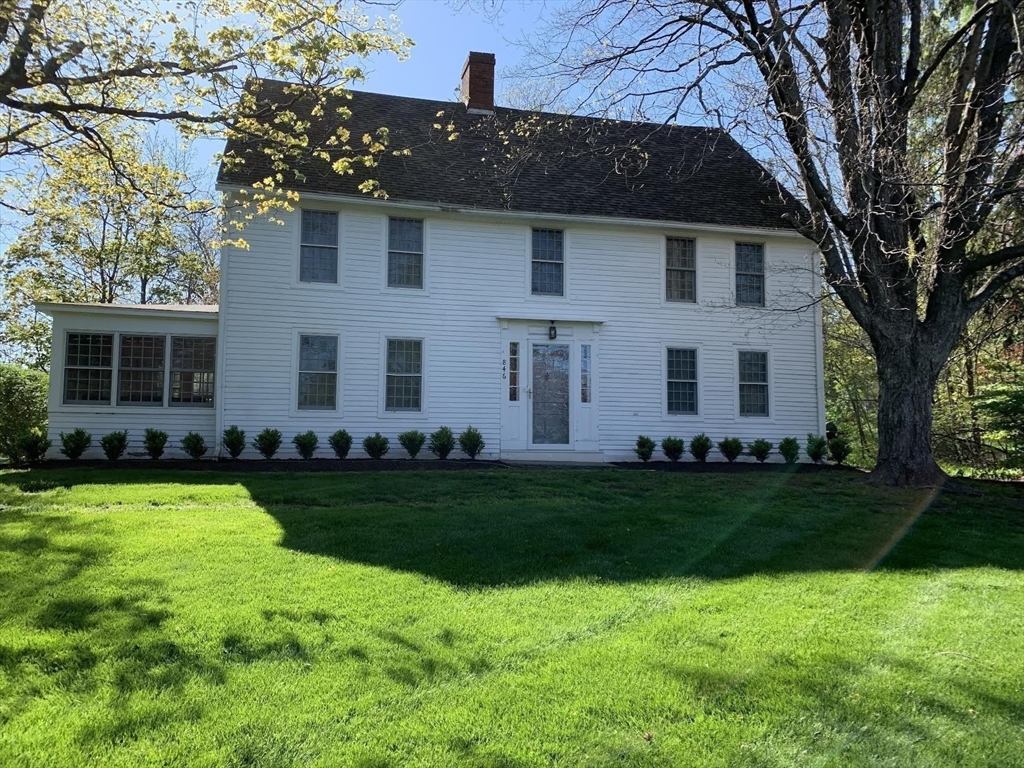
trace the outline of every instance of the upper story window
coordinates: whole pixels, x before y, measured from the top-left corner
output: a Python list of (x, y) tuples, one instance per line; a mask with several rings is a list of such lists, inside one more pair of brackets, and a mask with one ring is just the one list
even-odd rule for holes
[(390, 287), (423, 289), (423, 220), (400, 218), (389, 218), (388, 225), (387, 285)]
[(759, 351), (739, 351), (739, 410), (740, 416), (769, 416), (768, 356), (767, 352)]
[(298, 383), (298, 409), (331, 410), (336, 409), (337, 393), (338, 344), (337, 336), (300, 335)]
[(422, 407), (422, 341), (414, 339), (389, 339), (387, 341), (385, 385), (385, 411), (420, 411)]
[(674, 348), (667, 348), (667, 410), (669, 414), (678, 415), (694, 415), (698, 413), (697, 365), (697, 355), (695, 349)]
[(764, 244), (736, 243), (735, 247), (736, 259), (736, 300), (738, 305), (759, 306), (765, 306), (764, 259)]
[(531, 276), (531, 291), (533, 295), (564, 296), (564, 234), (562, 230), (532, 229), (531, 258), (532, 271)]
[(64, 377), (64, 403), (104, 403), (109, 405), (111, 399), (113, 364), (113, 334), (68, 333), (67, 338)]
[(667, 237), (666, 242), (666, 300), (678, 302), (696, 302), (696, 241), (691, 238), (683, 238)]
[(118, 394), (117, 405), (163, 405), (165, 354), (166, 336), (121, 335), (119, 349)]
[(339, 251), (338, 244), (338, 212), (301, 210), (300, 258), (300, 282), (337, 283)]
[(211, 337), (171, 337), (170, 393), (170, 405), (212, 406), (214, 401), (214, 379), (216, 348), (216, 339)]

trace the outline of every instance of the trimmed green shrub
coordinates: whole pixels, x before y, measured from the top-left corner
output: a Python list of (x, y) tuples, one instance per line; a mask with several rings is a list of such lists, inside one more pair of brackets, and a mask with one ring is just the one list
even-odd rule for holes
[(200, 433), (192, 431), (186, 434), (180, 441), (181, 446), (185, 453), (193, 459), (199, 459), (207, 453), (208, 448), (203, 437)]
[(663, 439), (661, 445), (663, 453), (673, 462), (678, 462), (684, 453), (684, 442), (681, 438), (668, 437)]
[(292, 442), (302, 459), (307, 460), (312, 459), (318, 447), (318, 437), (312, 429), (295, 435)]
[(738, 438), (731, 438), (727, 437), (718, 443), (718, 449), (730, 464), (743, 453), (743, 446), (742, 441)]
[(481, 433), (474, 427), (468, 426), (466, 430), (460, 434), (458, 440), (461, 450), (471, 459), (475, 459), (485, 446), (485, 442)]
[(110, 433), (102, 437), (100, 441), (101, 447), (108, 460), (115, 461), (121, 457), (127, 449), (128, 443), (128, 430), (123, 430)]
[(415, 459), (417, 455), (425, 443), (427, 438), (425, 434), (417, 430), (410, 430), (400, 434), (398, 437), (399, 442), (409, 455), (410, 459)]
[(824, 436), (808, 433), (805, 450), (808, 457), (815, 463), (821, 463), (826, 456), (827, 446), (827, 441)]
[(774, 446), (771, 442), (765, 439), (755, 439), (748, 447), (748, 453), (758, 461), (762, 463), (769, 457)]
[(3, 364), (0, 368), (0, 454), (16, 462), (20, 457), (19, 440), (33, 431), (46, 434), (48, 377), (42, 372), (25, 369), (15, 365)]
[(332, 434), (328, 439), (329, 444), (333, 450), (338, 459), (345, 459), (349, 452), (353, 441), (351, 435), (344, 429), (339, 429)]
[(790, 437), (786, 437), (781, 440), (779, 444), (779, 452), (783, 457), (787, 464), (791, 464), (796, 463), (799, 458), (800, 448), (799, 442), (796, 438)]
[(78, 460), (86, 450), (88, 450), (92, 443), (92, 434), (81, 428), (77, 428), (69, 433), (60, 432), (61, 447), (60, 452), (71, 460)]
[(232, 459), (237, 459), (245, 449), (246, 441), (246, 433), (236, 425), (231, 425), (223, 431), (222, 438), (222, 445)]
[(18, 442), (18, 450), (20, 455), (26, 462), (31, 464), (41, 461), (52, 445), (52, 440), (48, 439), (46, 435), (39, 432), (33, 431), (21, 437)]
[(634, 451), (639, 459), (645, 463), (651, 458), (656, 447), (655, 441), (648, 436), (640, 435), (636, 441)]
[(444, 461), (455, 447), (456, 441), (454, 434), (450, 428), (446, 426), (442, 426), (429, 436), (428, 450), (440, 459)]
[(713, 446), (711, 438), (704, 433), (700, 433), (691, 440), (690, 447), (690, 454), (699, 462), (706, 462), (708, 456)]
[(281, 447), (283, 440), (282, 434), (278, 429), (265, 428), (257, 435), (252, 444), (255, 449), (266, 459), (271, 459)]
[(836, 437), (828, 441), (828, 452), (831, 459), (838, 465), (842, 465), (849, 456), (852, 450), (849, 441), (843, 437)]
[(367, 436), (362, 440), (363, 449), (371, 459), (379, 460), (389, 452), (390, 448), (390, 440), (379, 432), (375, 432), (374, 435)]
[(158, 459), (163, 455), (168, 438), (167, 432), (151, 428), (144, 429), (143, 445), (146, 452), (153, 460)]

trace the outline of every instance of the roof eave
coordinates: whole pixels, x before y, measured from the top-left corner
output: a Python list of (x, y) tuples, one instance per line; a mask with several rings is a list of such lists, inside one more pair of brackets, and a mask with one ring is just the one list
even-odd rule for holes
[(202, 309), (194, 310), (175, 308), (159, 305), (153, 305), (145, 307), (110, 304), (92, 304), (52, 302), (35, 302), (33, 306), (38, 311), (52, 317), (57, 313), (71, 313), (113, 315), (145, 317), (177, 318), (195, 320), (217, 321), (220, 310)]
[[(805, 237), (793, 228), (758, 228), (735, 225), (719, 225), (689, 222), (602, 216), (475, 208), (437, 202), (372, 198), (367, 196), (338, 193), (306, 192), (299, 191), (300, 198), (306, 198), (317, 201), (388, 207), (394, 209), (436, 212), (493, 218), (507, 218), (532, 221), (548, 221), (589, 223), (611, 226), (621, 226), (721, 233), (737, 232), (762, 236), (801, 239)], [(227, 193), (244, 190), (259, 191), (241, 184), (219, 182), (216, 186), (217, 191)]]

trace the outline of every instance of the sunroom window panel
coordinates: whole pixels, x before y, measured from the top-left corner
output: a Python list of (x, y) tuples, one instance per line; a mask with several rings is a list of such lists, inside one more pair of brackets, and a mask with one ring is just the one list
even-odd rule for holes
[(172, 337), (171, 347), (170, 398), (171, 405), (189, 405), (209, 407), (213, 405), (214, 397), (214, 378), (216, 350), (216, 339), (207, 337)]
[(118, 404), (155, 405), (163, 405), (164, 371), (166, 336), (121, 336), (119, 353)]
[(64, 384), (64, 403), (104, 403), (109, 404), (111, 396), (112, 380), (112, 370), (108, 369), (88, 368), (66, 368)]

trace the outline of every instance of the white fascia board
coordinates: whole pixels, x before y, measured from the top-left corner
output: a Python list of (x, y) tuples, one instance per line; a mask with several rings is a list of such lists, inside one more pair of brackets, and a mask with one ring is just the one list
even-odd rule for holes
[(70, 303), (46, 302), (38, 302), (33, 305), (37, 310), (52, 317), (55, 313), (68, 314), (94, 314), (145, 317), (178, 318), (192, 320), (204, 320), (215, 324), (218, 319), (219, 312), (210, 310), (161, 309), (160, 305), (152, 305), (152, 309), (113, 304), (105, 305), (90, 305)]

